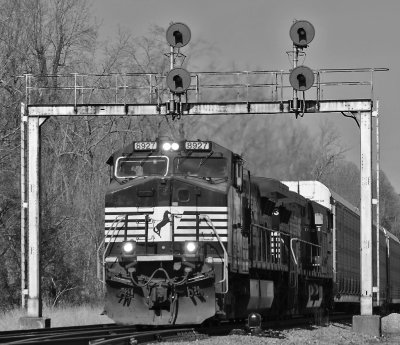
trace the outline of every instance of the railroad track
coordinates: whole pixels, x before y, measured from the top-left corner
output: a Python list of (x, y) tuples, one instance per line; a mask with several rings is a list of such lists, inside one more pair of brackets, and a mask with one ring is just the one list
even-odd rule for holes
[(140, 326), (123, 326), (111, 324), (71, 327), (0, 332), (0, 344), (43, 344), (50, 345), (54, 344), (75, 345), (86, 345), (91, 344), (102, 345), (111, 344), (115, 345), (124, 344), (137, 344), (149, 342), (176, 341), (193, 341), (210, 336), (216, 336), (232, 334), (256, 334), (260, 336), (269, 337), (281, 337), (279, 330), (312, 325), (322, 325), (328, 321), (347, 321), (351, 319), (351, 315), (345, 314), (334, 314), (329, 316), (329, 319), (319, 319), (315, 317), (307, 317), (275, 321), (267, 321), (262, 323), (261, 329), (255, 330), (246, 328), (246, 321), (232, 323), (224, 322), (217, 324), (205, 326), (191, 325), (187, 327), (177, 326), (148, 327)]
[(157, 342), (169, 339), (190, 339), (195, 340), (197, 335), (194, 329), (190, 327), (149, 327), (123, 326), (112, 324), (98, 325), (72, 327), (67, 327), (47, 329), (24, 330), (14, 331), (0, 332), (0, 344), (44, 344), (48, 345), (57, 344), (71, 345), (104, 344), (137, 344), (152, 341)]

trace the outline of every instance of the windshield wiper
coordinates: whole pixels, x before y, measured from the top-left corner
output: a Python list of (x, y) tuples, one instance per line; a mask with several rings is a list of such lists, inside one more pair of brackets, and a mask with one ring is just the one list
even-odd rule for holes
[(199, 166), (200, 168), (206, 161), (206, 160), (212, 156), (214, 152), (212, 150), (207, 156), (200, 161)]
[(179, 171), (180, 166), (184, 160), (185, 162), (185, 160), (190, 157), (193, 152), (194, 151), (190, 151), (187, 155), (182, 157), (183, 156), (176, 158), (178, 159), (176, 169), (176, 171)]
[(228, 181), (228, 177), (219, 177), (201, 176), (189, 174), (184, 175), (187, 177), (197, 178), (196, 179), (204, 180), (211, 184), (219, 184)]
[(211, 177), (202, 176), (190, 174), (186, 174), (185, 176), (188, 177), (196, 178), (197, 179), (204, 180), (212, 184), (213, 182), (211, 178)]
[(216, 184), (222, 183), (228, 181), (228, 177), (211, 177), (209, 178), (213, 179), (213, 183)]
[(150, 156), (153, 154), (154, 150), (153, 150), (147, 154), (147, 156), (143, 158), (140, 162), (140, 166), (143, 167), (143, 166)]

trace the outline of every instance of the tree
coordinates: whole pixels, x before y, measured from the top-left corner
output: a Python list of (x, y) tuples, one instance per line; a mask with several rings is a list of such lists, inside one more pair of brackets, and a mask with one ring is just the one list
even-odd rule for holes
[(380, 219), (381, 225), (394, 234), (398, 237), (400, 237), (400, 197), (395, 191), (389, 180), (384, 172), (380, 172)]
[[(14, 173), (19, 170), (19, 145), (20, 103), (41, 99), (45, 101), (57, 101), (61, 99), (54, 89), (60, 82), (57, 77), (47, 78), (45, 74), (69, 73), (74, 68), (84, 68), (90, 63), (88, 57), (93, 51), (97, 27), (90, 18), (90, 8), (87, 1), (61, 0), (49, 2), (41, 0), (27, 1), (10, 1), (5, 0), (0, 2), (0, 46), (1, 82), (0, 96), (1, 100), (0, 115), (1, 128), (0, 133), (0, 178), (2, 185), (0, 203), (0, 236), (1, 240), (0, 247), (4, 264), (2, 268), (11, 283), (4, 287), (15, 293), (4, 292), (0, 299), (0, 307), (4, 298), (10, 305), (18, 301), (20, 256), (19, 205), (19, 175)], [(56, 192), (57, 179), (49, 179), (49, 170), (45, 164), (42, 176), (44, 195), (43, 211), (45, 220), (42, 230), (43, 246), (44, 279), (52, 273), (52, 261), (47, 259), (60, 248), (58, 241), (64, 229), (63, 215), (56, 212), (57, 203), (51, 203), (58, 198), (49, 192), (49, 184)], [(42, 140), (44, 154), (48, 153), (49, 142), (57, 139), (50, 134), (61, 126), (54, 118), (44, 125)], [(25, 77), (20, 77), (27, 73), (36, 74), (35, 78), (29, 77), (31, 89), (28, 96), (24, 87)], [(59, 261), (53, 260), (55, 273), (65, 271)], [(48, 91), (46, 100), (44, 97), (44, 89)]]
[(344, 159), (344, 155), (347, 150), (342, 146), (342, 142), (337, 130), (331, 121), (320, 122), (320, 129), (317, 143), (314, 148), (314, 152), (315, 162), (311, 174), (313, 179), (320, 181), (328, 174), (332, 174), (338, 162)]
[(325, 175), (321, 181), (338, 194), (346, 200), (358, 208), (360, 204), (360, 171), (356, 164), (352, 162), (344, 160), (341, 160), (336, 163), (334, 167), (328, 175)]

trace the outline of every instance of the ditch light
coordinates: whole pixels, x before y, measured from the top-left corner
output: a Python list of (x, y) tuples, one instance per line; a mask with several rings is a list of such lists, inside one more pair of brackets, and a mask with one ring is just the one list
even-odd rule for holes
[(126, 241), (122, 243), (122, 256), (125, 257), (132, 257), (136, 256), (136, 241)]
[(185, 254), (189, 254), (193, 255), (197, 254), (199, 245), (198, 242), (191, 241), (187, 241), (186, 243), (185, 241), (184, 250)]

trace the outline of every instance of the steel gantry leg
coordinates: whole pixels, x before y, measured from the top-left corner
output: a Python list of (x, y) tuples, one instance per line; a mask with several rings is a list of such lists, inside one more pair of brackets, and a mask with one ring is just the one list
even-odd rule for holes
[(42, 318), (42, 304), (40, 282), (41, 278), (40, 271), (40, 232), (41, 228), (40, 213), (40, 127), (46, 119), (46, 117), (29, 117), (28, 115), (27, 120), (28, 138), (27, 136), (28, 156), (28, 179), (27, 183), (28, 205), (28, 284), (27, 317), (21, 317), (20, 322), (21, 328), (41, 328), (48, 327), (50, 323), (49, 319)]
[(361, 237), (360, 239), (361, 243), (360, 263), (361, 267), (361, 315), (372, 315), (372, 289), (373, 285), (372, 276), (372, 139), (371, 112), (361, 112), (361, 121), (360, 125), (361, 129), (361, 160), (360, 164), (361, 170), (361, 198), (360, 209), (361, 219), (360, 223)]
[(40, 292), (40, 270), (39, 261), (40, 229), (40, 211), (39, 207), (40, 197), (40, 180), (39, 176), (40, 164), (40, 117), (30, 117), (28, 120), (28, 293), (27, 314), (31, 317), (42, 317), (42, 306)]
[(360, 257), (361, 279), (360, 315), (353, 316), (353, 331), (360, 333), (376, 336), (380, 336), (380, 315), (373, 315), (373, 300), (372, 295), (373, 291), (372, 266), (372, 126), (371, 122), (372, 112), (360, 112), (361, 122), (360, 120), (361, 157), (360, 167), (361, 173), (361, 185), (360, 190), (361, 194), (360, 211)]
[(24, 310), (26, 307), (26, 296), (27, 292), (26, 281), (26, 223), (27, 217), (28, 203), (26, 199), (26, 139), (25, 141), (26, 133), (26, 111), (25, 104), (21, 103), (20, 139), (21, 149), (21, 158), (20, 162), (21, 166), (21, 182), (20, 186), (21, 190), (21, 219), (20, 217), (21, 225), (21, 306)]

